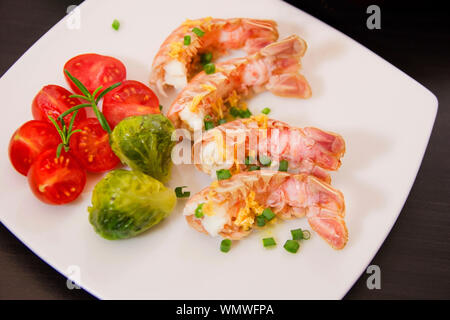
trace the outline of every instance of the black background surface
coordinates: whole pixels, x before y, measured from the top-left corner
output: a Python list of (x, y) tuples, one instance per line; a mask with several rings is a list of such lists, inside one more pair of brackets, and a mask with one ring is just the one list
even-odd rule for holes
[[(346, 299), (450, 299), (450, 168), (449, 164), (450, 118), (449, 104), (450, 100), (450, 30), (447, 10), (436, 1), (431, 1), (415, 3), (411, 1), (378, 1), (352, 0), (333, 1), (312, 0), (308, 1), (288, 1), (353, 38), (417, 80), (433, 92), (439, 99), (439, 109), (434, 129), (418, 176), (400, 216), (390, 234), (371, 264), (375, 264), (381, 267), (381, 290), (369, 290), (366, 286), (367, 274), (363, 274), (346, 296)], [(0, 224), (0, 299), (93, 299), (91, 295), (82, 290), (67, 290), (66, 279), (37, 257)], [(67, 6), (82, 2), (73, 0), (0, 0), (0, 75), (4, 74), (11, 65), (41, 36), (65, 15)], [(381, 30), (369, 30), (366, 26), (366, 7), (371, 4), (378, 4), (381, 9)]]

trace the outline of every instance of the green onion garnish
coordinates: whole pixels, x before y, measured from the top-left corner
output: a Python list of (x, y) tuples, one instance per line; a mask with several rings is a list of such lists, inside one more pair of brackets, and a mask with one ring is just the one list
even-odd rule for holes
[(276, 243), (273, 237), (269, 237), (271, 238), (266, 238), (262, 239), (263, 243), (263, 246), (266, 247), (275, 246), (276, 244)]
[(310, 232), (307, 230), (303, 230), (303, 239), (305, 240), (309, 240), (311, 236)]
[(248, 171), (255, 171), (260, 170), (260, 167), (256, 165), (252, 165), (248, 167)]
[(211, 74), (215, 73), (215, 65), (212, 63), (209, 63), (205, 64), (203, 68), (206, 74)]
[(270, 221), (271, 220), (276, 216), (270, 208), (267, 208), (263, 210), (262, 215), (267, 221)]
[(239, 109), (235, 108), (237, 107), (232, 107), (230, 110), (230, 114), (234, 117), (238, 117), (239, 115)]
[(232, 244), (231, 240), (227, 239), (223, 239), (220, 246), (220, 250), (225, 253), (227, 253), (231, 248), (231, 244)]
[(232, 176), (229, 170), (225, 169), (220, 169), (222, 170), (218, 170), (216, 171), (217, 179), (219, 180), (223, 180), (228, 179)]
[(112, 28), (116, 30), (117, 31), (120, 27), (120, 22), (116, 19), (114, 19), (112, 24)]
[(191, 37), (190, 35), (186, 35), (185, 37), (184, 35), (184, 45), (187, 46), (191, 44)]
[(249, 165), (253, 163), (254, 163), (254, 161), (253, 157), (249, 156), (248, 155), (245, 159), (245, 165)]
[(186, 186), (180, 186), (182, 187), (177, 187), (176, 186), (175, 191), (177, 198), (185, 198), (190, 196), (190, 192), (189, 191), (183, 192), (183, 190), (181, 189), (188, 187)]
[(249, 109), (244, 109), (246, 110), (242, 110), (240, 113), (240, 117), (243, 118), (250, 118), (252, 114)]
[(288, 168), (288, 161), (286, 160), (281, 160), (280, 162), (278, 171), (280, 171), (287, 172)]
[(266, 222), (265, 218), (263, 217), (265, 216), (260, 215), (256, 217), (256, 222), (258, 227), (262, 227), (265, 226)]
[(291, 230), (292, 239), (295, 240), (302, 240), (303, 238), (303, 233), (302, 229), (298, 228), (300, 229)]
[(271, 159), (268, 157), (264, 155), (263, 155), (259, 157), (259, 160), (261, 164), (262, 165), (268, 167), (266, 166), (270, 166), (271, 162)]
[(162, 111), (163, 107), (162, 105), (159, 105), (159, 110)]
[(192, 29), (192, 32), (196, 34), (199, 37), (203, 37), (205, 33), (205, 32), (200, 29), (196, 27)]
[(211, 121), (204, 121), (205, 130), (209, 130), (213, 128), (214, 128), (214, 123)]
[(229, 112), (230, 112), (231, 115), (236, 118), (249, 118), (252, 114), (249, 109), (244, 109), (246, 110), (239, 109), (235, 107), (231, 107)]
[(198, 218), (202, 218), (204, 214), (203, 213), (202, 208), (204, 204), (205, 203), (200, 203), (202, 204), (199, 204), (195, 210), (195, 217)]
[(298, 241), (294, 240), (287, 240), (285, 244), (284, 245), (285, 250), (291, 253), (296, 253), (298, 250), (300, 245), (299, 245)]
[(218, 122), (219, 125), (224, 124), (228, 121), (225, 119), (220, 119)]
[(212, 61), (212, 57), (213, 57), (211, 52), (206, 52), (208, 53), (203, 54), (200, 59), (201, 63), (202, 64), (204, 65), (210, 63)]
[(271, 111), (271, 109), (266, 107), (267, 108), (264, 108), (261, 112), (264, 114), (268, 115)]

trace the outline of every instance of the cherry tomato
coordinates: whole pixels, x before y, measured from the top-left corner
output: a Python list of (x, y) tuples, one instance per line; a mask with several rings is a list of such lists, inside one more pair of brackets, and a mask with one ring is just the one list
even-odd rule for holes
[[(101, 85), (105, 89), (111, 85), (120, 81), (123, 81), (126, 77), (126, 68), (122, 62), (112, 57), (95, 54), (83, 54), (72, 58), (65, 64), (64, 69), (67, 69), (71, 75), (78, 79), (89, 91), (91, 93)], [(73, 90), (78, 93), (81, 93), (77, 86), (76, 87), (64, 72), (66, 79)]]
[(45, 150), (52, 148), (56, 148), (61, 141), (61, 139), (54, 126), (47, 122), (35, 120), (31, 120), (22, 125), (12, 136), (9, 145), (9, 158), (14, 168), (21, 174), (26, 176), (30, 167), (38, 155)]
[(68, 153), (62, 151), (60, 157), (56, 159), (56, 149), (49, 149), (38, 156), (30, 168), (28, 175), (28, 181), (31, 189), (38, 199), (46, 203), (56, 205), (68, 203), (75, 200), (82, 192), (86, 183), (86, 173), (76, 159)]
[(122, 83), (122, 85), (114, 89), (105, 95), (103, 103), (103, 107), (102, 111), (105, 117), (112, 128), (116, 126), (120, 121), (127, 117), (152, 113), (153, 114), (160, 113), (159, 104), (159, 100), (153, 91), (145, 85), (140, 82), (131, 80), (127, 80)]
[(70, 141), (70, 149), (72, 154), (77, 158), (79, 162), (87, 171), (94, 172), (102, 172), (110, 170), (116, 167), (120, 162), (119, 158), (115, 155), (110, 146), (108, 133), (103, 129), (96, 118), (87, 118), (79, 123), (75, 128), (83, 131), (72, 134)]
[[(73, 107), (82, 103), (79, 99), (68, 97), (73, 94), (63, 87), (56, 85), (48, 85), (43, 87), (35, 97), (32, 103), (32, 112), (34, 119), (46, 121), (50, 122), (48, 116), (52, 116), (55, 120), (64, 112)], [(75, 122), (86, 118), (86, 111), (83, 109), (79, 109)], [(68, 125), (73, 114), (69, 114), (64, 119), (67, 125)]]

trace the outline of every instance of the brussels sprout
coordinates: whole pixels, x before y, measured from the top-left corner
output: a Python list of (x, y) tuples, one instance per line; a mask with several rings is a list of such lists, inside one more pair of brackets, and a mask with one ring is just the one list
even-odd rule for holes
[(172, 123), (164, 116), (160, 114), (145, 115), (130, 117), (123, 120), (115, 127), (111, 135), (111, 145), (112, 149), (122, 162), (126, 164), (134, 170), (138, 170), (155, 178), (164, 182), (168, 180), (170, 173), (171, 163), (171, 152), (176, 142), (171, 140), (171, 136), (174, 130)]
[(109, 172), (102, 180), (97, 183), (94, 189), (92, 196), (92, 206), (88, 208), (90, 222), (94, 227), (96, 232), (100, 234), (104, 238), (112, 240), (132, 237), (146, 230), (155, 225), (170, 214), (176, 203), (176, 196), (173, 190), (167, 188), (160, 182), (149, 176), (137, 171), (131, 171), (120, 169)]

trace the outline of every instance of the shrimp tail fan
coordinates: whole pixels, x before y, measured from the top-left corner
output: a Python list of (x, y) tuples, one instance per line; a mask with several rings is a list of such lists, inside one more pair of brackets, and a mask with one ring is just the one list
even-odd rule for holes
[(281, 41), (268, 45), (261, 50), (261, 54), (269, 58), (273, 59), (273, 64), (275, 67), (266, 89), (270, 90), (274, 94), (279, 96), (303, 98), (309, 98), (312, 94), (309, 84), (302, 74), (301, 76), (298, 72), (301, 67), (300, 58), (304, 56), (307, 48), (306, 42), (298, 36), (294, 35)]
[(270, 20), (243, 19), (242, 20), (243, 28), (247, 30), (248, 34), (253, 35), (247, 39), (245, 43), (244, 49), (248, 54), (252, 54), (258, 51), (264, 47), (277, 40), (278, 39), (277, 22)]
[(308, 208), (307, 215), (308, 221), (312, 229), (332, 247), (338, 250), (344, 248), (348, 240), (348, 231), (344, 220), (345, 214), (345, 207), (344, 198), (341, 192), (330, 187), (331, 186), (313, 177), (310, 177), (309, 191), (313, 194), (318, 195), (320, 202), (320, 206), (312, 206)]

